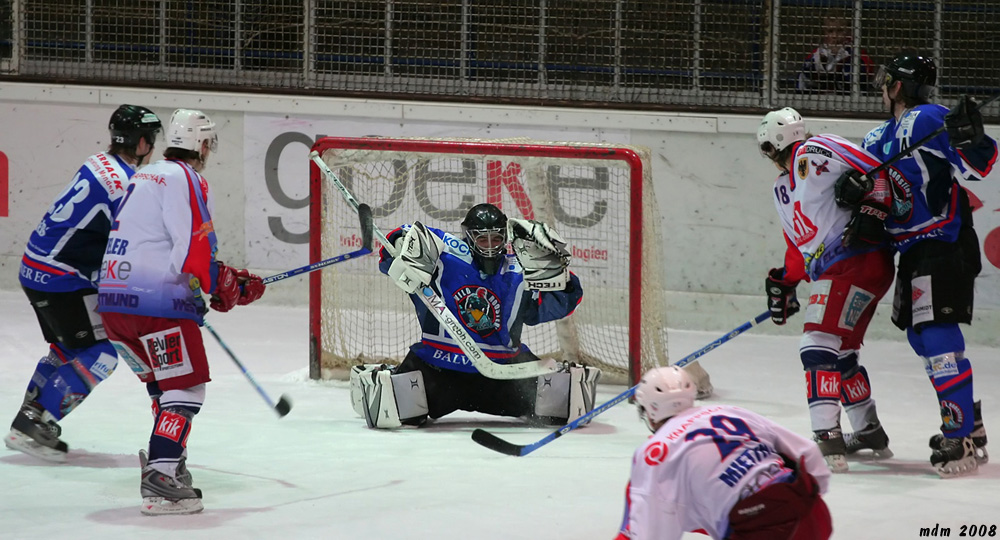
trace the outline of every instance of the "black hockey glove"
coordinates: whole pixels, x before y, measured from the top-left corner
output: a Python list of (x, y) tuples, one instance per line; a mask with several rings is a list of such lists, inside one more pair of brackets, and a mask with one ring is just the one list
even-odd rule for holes
[(855, 169), (851, 169), (840, 176), (834, 184), (834, 194), (837, 205), (842, 208), (857, 208), (868, 193), (872, 191), (874, 184), (872, 180)]
[(801, 308), (796, 296), (796, 285), (784, 280), (784, 268), (775, 268), (770, 270), (765, 281), (765, 290), (768, 297), (768, 308), (771, 313), (771, 320), (777, 325), (784, 325), (789, 317), (797, 313)]
[(842, 242), (845, 248), (859, 248), (868, 245), (874, 246), (882, 244), (888, 240), (888, 235), (885, 229), (884, 222), (888, 215), (888, 209), (882, 205), (873, 203), (865, 200), (859, 207), (855, 209), (851, 218), (845, 227), (842, 237)]
[(979, 145), (984, 136), (983, 118), (976, 101), (965, 94), (956, 105), (945, 115), (944, 122), (950, 141), (951, 146), (957, 149), (971, 148)]

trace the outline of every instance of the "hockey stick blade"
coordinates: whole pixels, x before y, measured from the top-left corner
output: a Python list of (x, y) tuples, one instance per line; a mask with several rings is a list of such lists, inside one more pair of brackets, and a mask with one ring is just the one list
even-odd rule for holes
[(363, 203), (358, 205), (358, 217), (360, 222), (362, 235), (362, 247), (370, 251), (373, 250), (374, 232), (374, 223), (372, 211), (369, 205)]
[[(536, 442), (524, 445), (517, 445), (504, 440), (493, 434), (478, 428), (472, 432), (473, 441), (491, 450), (510, 456), (521, 457), (530, 453), (588, 422), (593, 418), (633, 396), (639, 385), (635, 385), (612, 399), (597, 407)], [(753, 327), (770, 318), (770, 312), (766, 311), (736, 328), (674, 364), (679, 367), (683, 367)]]
[(247, 380), (254, 388), (267, 404), (271, 408), (278, 414), (279, 418), (284, 417), (291, 409), (291, 401), (286, 395), (282, 395), (278, 403), (275, 403), (255, 379), (253, 376), (222, 339), (212, 326), (205, 320), (203, 325), (215, 339), (218, 343), (240, 370)]

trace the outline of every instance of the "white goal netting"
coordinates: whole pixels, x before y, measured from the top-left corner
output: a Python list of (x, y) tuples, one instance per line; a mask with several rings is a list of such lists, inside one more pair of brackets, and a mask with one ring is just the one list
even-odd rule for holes
[[(386, 233), (403, 224), (417, 221), (461, 236), (460, 223), (471, 206), (483, 202), (495, 203), (509, 216), (548, 222), (567, 240), (573, 258), (570, 269), (579, 276), (584, 292), (583, 302), (571, 316), (559, 322), (524, 328), (523, 341), (538, 355), (600, 366), (611, 380), (634, 383), (643, 370), (656, 365), (667, 365), (667, 340), (658, 209), (653, 196), (648, 149), (629, 146), (519, 140), (329, 138), (319, 140), (314, 148), (357, 199), (372, 206), (375, 223)], [(368, 362), (399, 362), (420, 334), (412, 302), (379, 271), (377, 254), (330, 266), (312, 275), (310, 298), (312, 377), (340, 377), (352, 365)], [(359, 248), (361, 232), (356, 215), (315, 164), (311, 168), (311, 263)]]

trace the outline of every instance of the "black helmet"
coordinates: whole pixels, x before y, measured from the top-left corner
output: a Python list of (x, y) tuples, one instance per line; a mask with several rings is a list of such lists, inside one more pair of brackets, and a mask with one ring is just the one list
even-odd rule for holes
[(880, 90), (883, 86), (892, 84), (896, 81), (902, 81), (902, 91), (904, 96), (926, 102), (936, 83), (936, 67), (932, 59), (913, 51), (905, 51), (898, 54), (886, 65), (881, 66), (874, 80), (874, 86)]
[(490, 274), (496, 274), (507, 251), (507, 218), (500, 209), (490, 203), (482, 203), (472, 207), (467, 214), (461, 225), (474, 259), (479, 265), (483, 272)]
[(146, 138), (147, 142), (152, 146), (155, 141), (156, 135), (162, 128), (161, 122), (154, 112), (144, 107), (131, 105), (121, 105), (113, 114), (109, 122), (109, 127), (112, 143), (130, 147), (137, 146), (141, 138)]

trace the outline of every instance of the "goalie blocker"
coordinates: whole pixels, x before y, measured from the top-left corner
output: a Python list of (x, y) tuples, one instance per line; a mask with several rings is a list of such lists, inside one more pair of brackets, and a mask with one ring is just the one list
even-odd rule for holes
[[(509, 386), (512, 392), (505, 396), (487, 389), (481, 394), (496, 397), (495, 402), (486, 407), (472, 403), (462, 409), (512, 416), (527, 416), (530, 420), (546, 424), (561, 425), (587, 414), (594, 408), (597, 384), (601, 374), (598, 368), (567, 364), (560, 371), (530, 379), (507, 381), (482, 380), (493, 386)], [(365, 419), (369, 428), (390, 429), (408, 425), (420, 426), (428, 417), (437, 418), (452, 411), (428, 406), (427, 386), (422, 370), (416, 370), (397, 373), (398, 367), (382, 364), (365, 364), (352, 367), (350, 378), (350, 392), (353, 409)], [(436, 379), (432, 391), (447, 393), (437, 401), (452, 402), (462, 399), (461, 390), (469, 385), (447, 385)], [(533, 387), (535, 392), (530, 396), (523, 391)], [(453, 373), (449, 375), (466, 376), (470, 374)]]

